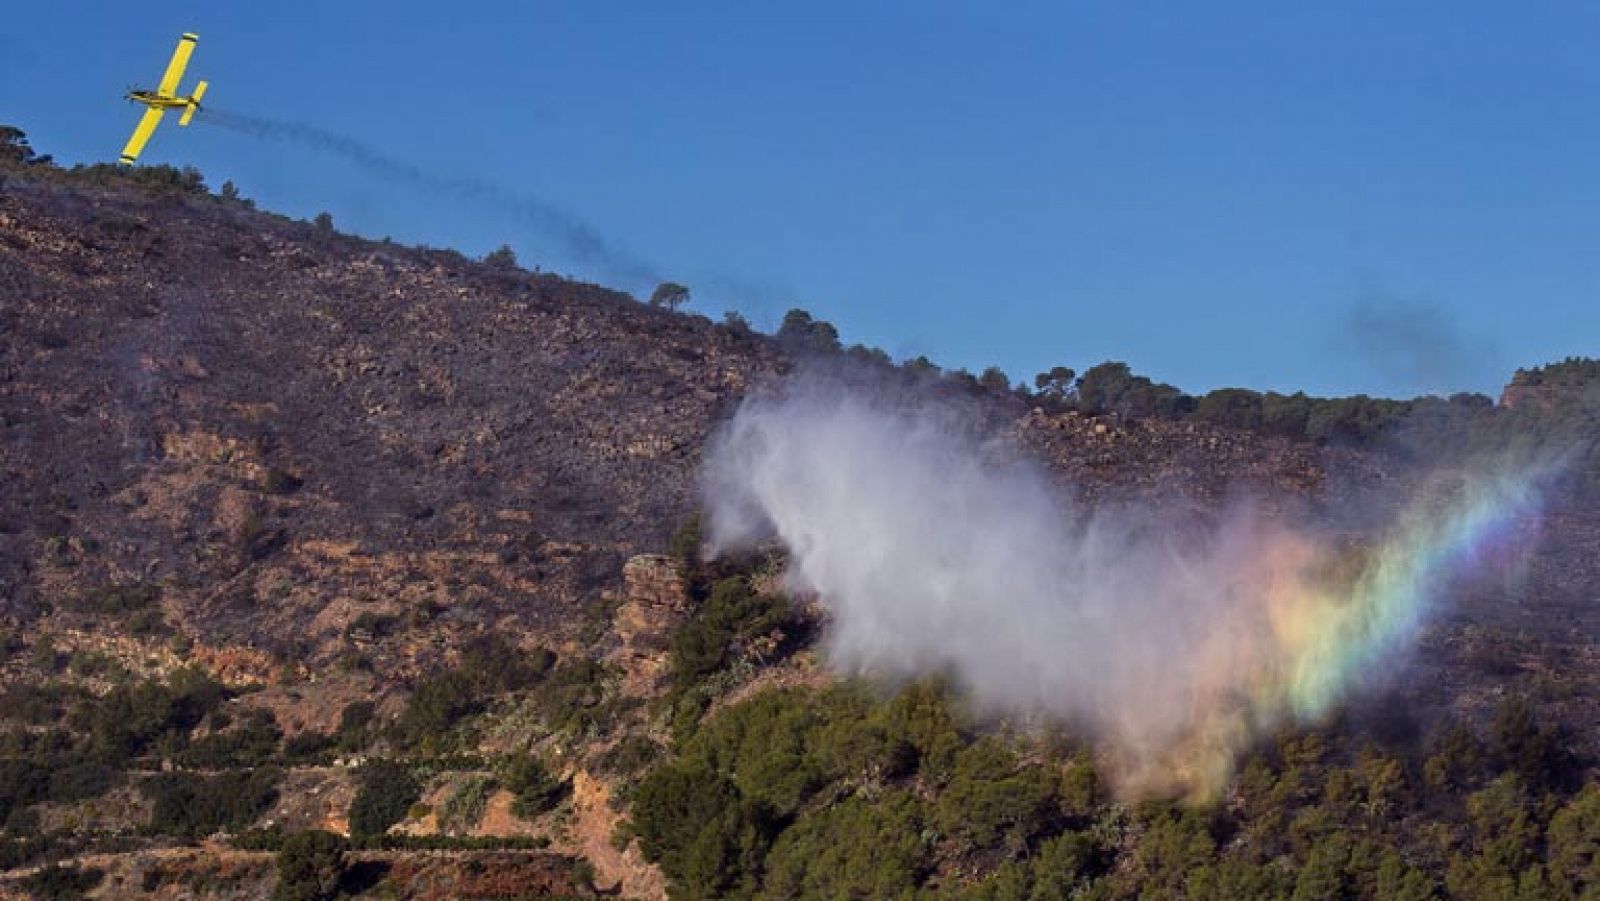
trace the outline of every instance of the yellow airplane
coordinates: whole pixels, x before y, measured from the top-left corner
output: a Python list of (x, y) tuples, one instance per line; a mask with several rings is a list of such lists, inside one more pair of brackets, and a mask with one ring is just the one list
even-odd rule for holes
[(208, 86), (206, 81), (199, 81), (192, 95), (187, 97), (177, 96), (176, 91), (199, 36), (193, 33), (183, 33), (156, 91), (130, 90), (125, 99), (143, 104), (147, 107), (120, 156), (120, 163), (132, 166), (153, 133), (167, 109), (184, 109), (178, 124), (186, 127), (193, 117)]

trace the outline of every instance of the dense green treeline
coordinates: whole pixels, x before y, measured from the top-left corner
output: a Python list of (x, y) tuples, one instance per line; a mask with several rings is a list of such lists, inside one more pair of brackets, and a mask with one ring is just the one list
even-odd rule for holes
[(1578, 899), (1600, 892), (1600, 786), (1583, 784), (1594, 762), (1575, 755), (1576, 742), (1520, 696), (1510, 695), (1481, 729), (1447, 718), (1427, 729), (1400, 710), (1354, 722), (1343, 715), (1314, 727), (1286, 730), (1248, 750), (1225, 796), (1202, 803), (1117, 797), (1093, 749), (1065, 734), (974, 719), (940, 680), (923, 680), (892, 689), (866, 681), (770, 689), (708, 715), (699, 699), (724, 691), (729, 673), (749, 664), (761, 645), (750, 637), (803, 627), (781, 601), (760, 596), (770, 560), (704, 561), (695, 553), (697, 528), (691, 520), (671, 544), (688, 572), (697, 611), (679, 632), (692, 635), (673, 653), (672, 746), (634, 785), (624, 839), (636, 837), (678, 898), (1200, 898)]
[(1286, 732), (1248, 756), (1230, 794), (1207, 805), (1122, 801), (1109, 794), (1087, 750), (1059, 737), (994, 732), (968, 720), (938, 684), (921, 681), (886, 697), (861, 684), (768, 691), (708, 719), (644, 778), (634, 795), (632, 826), (649, 858), (660, 864), (678, 898), (904, 897), (989, 898), (1579, 898), (1600, 889), (1600, 786), (1580, 786), (1563, 735), (1534, 721), (1525, 703), (1508, 700), (1485, 736), (1456, 724), (1424, 739), (1387, 742), (1340, 725)]

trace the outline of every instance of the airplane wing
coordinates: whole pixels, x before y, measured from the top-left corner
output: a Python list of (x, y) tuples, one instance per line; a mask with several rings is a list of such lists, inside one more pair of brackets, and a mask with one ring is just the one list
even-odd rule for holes
[(152, 107), (146, 109), (124, 149), (119, 159), (122, 164), (132, 165), (139, 155), (160, 121), (164, 112), (161, 108)]
[(194, 33), (183, 33), (157, 89), (158, 96), (173, 97), (198, 39), (198, 35)]

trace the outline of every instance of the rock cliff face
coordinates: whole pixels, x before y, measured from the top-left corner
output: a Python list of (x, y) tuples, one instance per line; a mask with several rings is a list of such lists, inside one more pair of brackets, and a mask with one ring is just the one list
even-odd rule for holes
[(649, 696), (660, 689), (668, 667), (667, 649), (672, 634), (690, 613), (690, 602), (682, 566), (670, 557), (659, 555), (639, 555), (628, 560), (623, 569), (624, 599), (614, 617), (613, 628), (621, 644), (611, 657), (624, 671), (623, 691), (631, 696)]
[(1501, 406), (1514, 409), (1531, 408), (1547, 412), (1564, 406), (1570, 408), (1583, 407), (1592, 412), (1600, 401), (1600, 363), (1589, 359), (1571, 358), (1564, 361), (1530, 369), (1518, 369), (1502, 392), (1499, 401)]

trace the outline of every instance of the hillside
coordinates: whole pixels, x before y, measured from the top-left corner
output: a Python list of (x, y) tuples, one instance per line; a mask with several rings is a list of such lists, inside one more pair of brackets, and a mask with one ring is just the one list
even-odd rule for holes
[[(1556, 862), (1554, 829), (1599, 829), (1590, 790), (1600, 684), (1600, 515), (1578, 487), (1545, 510), (1539, 549), (1513, 582), (1465, 589), (1404, 674), (1327, 723), (1269, 741), (1224, 800), (1204, 812), (1110, 797), (1086, 748), (1066, 738), (968, 716), (933, 683), (886, 696), (829, 678), (812, 643), (827, 626), (824, 605), (781, 595), (775, 559), (702, 561), (691, 528), (705, 443), (747, 394), (815, 358), (813, 349), (513, 264), (354, 238), (178, 183), (5, 164), (0, 189), (0, 614), (4, 633), (0, 817), (13, 887), (50, 860), (83, 857), (71, 875), (98, 871), (100, 897), (258, 896), (272, 890), (286, 837), (312, 827), (353, 834), (339, 864), (345, 888), (411, 897), (542, 896), (612, 889), (629, 896), (862, 896), (910, 886), (947, 896), (1050, 897), (1069, 886), (1094, 896), (1283, 896), (1318, 866), (1332, 869), (1333, 897), (1399, 888), (1458, 896), (1495, 862), (1468, 796), (1526, 807), (1512, 877), (1575, 885), (1585, 863)], [(1285, 512), (1361, 497), (1378, 507), (1420, 477), (1414, 460), (1355, 442), (1319, 442), (1214, 422), (1064, 409), (1009, 389), (947, 378), (938, 390), (958, 393), (1088, 503), (1159, 497), (1205, 514), (1246, 492)], [(859, 861), (848, 846), (882, 841), (883, 856)], [(1042, 860), (1071, 877), (1049, 890)], [(1454, 741), (1444, 776), (1424, 771)], [(832, 883), (811, 858), (857, 881)], [(1322, 842), (1347, 835), (1340, 862)]]
[[(13, 615), (33, 611), (43, 598), (133, 582), (160, 583), (162, 608), (203, 644), (225, 637), (310, 666), (325, 662), (283, 642), (348, 626), (325, 602), (336, 597), (352, 617), (376, 604), (442, 605), (454, 614), (440, 629), (512, 616), (520, 627), (551, 633), (614, 580), (625, 555), (658, 546), (689, 509), (700, 440), (750, 381), (783, 365), (771, 342), (739, 336), (700, 320), (645, 307), (620, 294), (550, 276), (473, 264), (457, 255), (358, 241), (207, 198), (71, 189), (13, 179), (5, 187), (3, 228), (7, 541), (4, 576)], [(279, 594), (263, 606), (258, 592), (270, 586)]]

